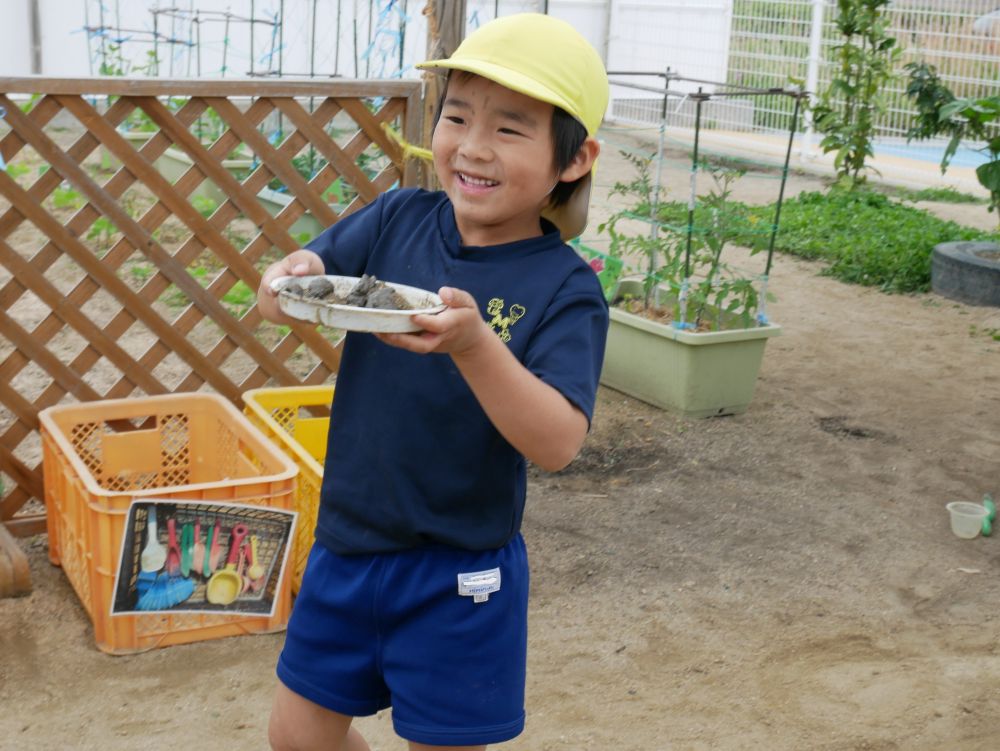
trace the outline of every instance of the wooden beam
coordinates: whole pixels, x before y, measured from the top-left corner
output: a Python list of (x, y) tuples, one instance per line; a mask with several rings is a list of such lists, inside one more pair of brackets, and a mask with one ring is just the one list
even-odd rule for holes
[(41, 94), (141, 96), (163, 97), (168, 96), (216, 96), (253, 98), (275, 96), (307, 97), (311, 96), (359, 98), (376, 97), (406, 97), (415, 88), (419, 89), (420, 84), (417, 80), (327, 79), (319, 78), (263, 80), (258, 78), (234, 79), (177, 79), (95, 77), (50, 78), (46, 77), (0, 77), (0, 92), (8, 93)]

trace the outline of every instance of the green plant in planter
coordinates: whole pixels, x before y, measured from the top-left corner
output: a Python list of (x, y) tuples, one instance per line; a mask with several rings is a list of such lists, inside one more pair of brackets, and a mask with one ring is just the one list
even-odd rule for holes
[[(759, 220), (744, 208), (735, 211), (731, 198), (734, 183), (744, 174), (743, 170), (701, 165), (713, 180), (714, 188), (698, 198), (694, 207), (676, 202), (663, 202), (660, 187), (654, 185), (651, 176), (652, 158), (621, 153), (637, 170), (630, 182), (616, 182), (609, 195), (620, 195), (632, 199), (627, 206), (611, 215), (597, 230), (610, 237), (609, 252), (599, 276), (612, 304), (624, 304), (633, 311), (652, 318), (662, 318), (664, 302), (670, 306), (669, 316), (675, 328), (703, 328), (703, 323), (716, 330), (729, 327), (749, 328), (753, 325), (760, 297), (752, 280), (741, 278), (723, 258), (723, 251), (737, 236), (744, 239), (753, 235), (748, 226)], [(642, 300), (622, 300), (615, 297), (619, 280), (625, 275), (637, 274), (642, 280)], [(751, 255), (763, 248), (761, 243), (751, 242)], [(668, 292), (664, 300), (659, 295), (665, 288)]]
[[(739, 277), (722, 260), (722, 251), (735, 235), (740, 216), (731, 209), (732, 184), (746, 173), (742, 170), (714, 169), (708, 170), (716, 186), (709, 193), (699, 198), (699, 207), (693, 210), (689, 233), (699, 232), (698, 243), (691, 243), (699, 251), (690, 257), (693, 263), (685, 263), (682, 285), (687, 284), (687, 302), (694, 310), (694, 329), (698, 327), (710, 308), (714, 308), (718, 317), (717, 328), (721, 328), (723, 315), (738, 315), (743, 327), (751, 327), (758, 304), (757, 292), (751, 280)], [(758, 252), (760, 247), (755, 245), (750, 254)], [(695, 271), (695, 283), (691, 286), (692, 272)], [(693, 222), (701, 213), (701, 223)], [(686, 319), (682, 311), (681, 321)]]
[[(654, 188), (651, 177), (652, 156), (645, 157), (621, 151), (621, 155), (636, 169), (635, 175), (630, 182), (616, 182), (609, 193), (609, 198), (620, 195), (632, 199), (627, 207), (612, 214), (609, 219), (598, 226), (598, 233), (607, 233), (610, 238), (609, 253), (603, 268), (602, 286), (610, 302), (616, 293), (619, 279), (630, 269), (626, 259), (644, 258), (643, 282), (645, 307), (649, 307), (653, 290), (659, 281), (676, 276), (668, 267), (676, 254), (676, 244), (671, 248), (667, 243), (668, 239), (676, 241), (675, 235), (660, 238), (656, 222), (651, 224), (653, 211), (660, 205), (661, 192), (658, 187)], [(642, 223), (641, 230), (631, 231), (622, 224), (635, 221)]]
[(945, 172), (962, 140), (985, 144), (980, 150), (988, 155), (988, 161), (976, 168), (977, 179), (990, 195), (988, 211), (998, 211), (998, 223), (1000, 223), (1000, 95), (977, 97), (956, 98), (949, 88), (941, 81), (934, 66), (920, 62), (908, 64), (909, 78), (907, 93), (913, 100), (918, 110), (914, 123), (908, 132), (908, 138), (921, 140), (940, 135), (951, 136), (942, 158), (940, 171)]

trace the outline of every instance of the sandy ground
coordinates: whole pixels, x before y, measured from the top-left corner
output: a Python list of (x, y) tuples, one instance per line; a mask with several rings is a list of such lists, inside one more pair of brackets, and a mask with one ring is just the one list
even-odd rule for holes
[[(770, 316), (784, 331), (769, 342), (754, 402), (744, 415), (695, 422), (603, 389), (592, 433), (579, 459), (563, 474), (533, 473), (524, 530), (533, 561), (527, 729), (506, 747), (514, 751), (574, 751), (578, 749), (763, 751), (986, 751), (1000, 744), (1000, 619), (1000, 539), (960, 540), (950, 532), (944, 503), (1000, 495), (1000, 344), (987, 333), (1000, 329), (1000, 309), (967, 307), (934, 295), (890, 296), (820, 277), (819, 265), (779, 256), (772, 273)], [(13, 750), (266, 749), (265, 730), (281, 634), (223, 639), (120, 658), (96, 651), (91, 625), (62, 572), (47, 563), (45, 535), (21, 541), (30, 558), (34, 593), (0, 603), (0, 747)], [(375, 750), (403, 749), (387, 713), (357, 721)], [(989, 228), (995, 219), (983, 207), (933, 207)], [(602, 186), (626, 173), (608, 148), (600, 173)], [(789, 190), (820, 187), (812, 177), (796, 177)], [(772, 191), (773, 175), (760, 179)]]

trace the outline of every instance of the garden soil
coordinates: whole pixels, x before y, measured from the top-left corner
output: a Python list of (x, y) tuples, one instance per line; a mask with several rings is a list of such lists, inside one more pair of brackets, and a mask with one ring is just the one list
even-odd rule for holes
[[(779, 255), (771, 272), (769, 317), (782, 326), (782, 335), (769, 341), (754, 400), (744, 415), (691, 421), (602, 388), (590, 436), (579, 458), (561, 474), (532, 471), (524, 531), (533, 565), (526, 731), (504, 747), (516, 751), (603, 750), (678, 751), (985, 751), (1000, 747), (1000, 537), (961, 540), (951, 533), (945, 503), (1000, 494), (1000, 309), (969, 307), (932, 294), (893, 296), (821, 276), (822, 265)], [(113, 658), (96, 650), (91, 625), (62, 571), (47, 563), (45, 535), (20, 541), (30, 560), (33, 593), (0, 604), (0, 748), (13, 750), (263, 749), (281, 634), (237, 637)], [(356, 722), (376, 750), (406, 748), (392, 732), (390, 711)], [(740, 199), (774, 200), (777, 183), (773, 172), (745, 178)], [(630, 176), (613, 143), (600, 162), (599, 189)], [(988, 228), (996, 219), (984, 207), (940, 205), (931, 210)], [(600, 242), (593, 229), (612, 204), (598, 191), (588, 242)], [(786, 194), (823, 187), (817, 176), (795, 175)], [(687, 185), (682, 158), (675, 173)]]

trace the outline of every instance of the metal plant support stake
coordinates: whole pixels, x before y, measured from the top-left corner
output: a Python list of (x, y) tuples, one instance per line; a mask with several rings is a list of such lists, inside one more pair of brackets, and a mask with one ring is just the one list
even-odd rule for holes
[(793, 111), (789, 127), (789, 136), (782, 169), (778, 200), (775, 209), (774, 219), (772, 224), (764, 273), (761, 282), (758, 310), (756, 319), (759, 326), (768, 325), (769, 321), (766, 314), (767, 294), (767, 288), (773, 256), (783, 200), (787, 179), (790, 160), (801, 104), (801, 95), (794, 97)]
[(690, 172), (689, 197), (688, 202), (684, 272), (679, 297), (679, 320), (673, 322), (674, 328), (685, 329), (693, 328), (694, 324), (687, 322), (687, 300), (690, 287), (690, 262), (693, 238), (694, 214), (697, 202), (697, 177), (700, 137), (700, 129), (703, 103), (707, 97), (700, 86), (695, 96), (695, 125), (692, 161)]
[[(609, 71), (612, 85), (659, 93), (663, 97), (660, 110), (659, 141), (656, 158), (656, 169), (650, 215), (650, 238), (654, 249), (658, 234), (658, 220), (660, 177), (664, 155), (665, 135), (669, 115), (668, 100), (672, 95), (681, 99), (678, 109), (688, 100), (694, 100), (694, 130), (687, 213), (686, 241), (682, 280), (678, 290), (679, 316), (672, 324), (677, 329), (694, 329), (694, 323), (687, 320), (687, 312), (690, 284), (695, 212), (697, 207), (697, 188), (704, 103), (713, 99), (746, 97), (751, 99), (766, 96), (787, 96), (794, 100), (793, 107), (788, 126), (788, 138), (782, 165), (779, 191), (771, 227), (764, 273), (759, 278), (761, 283), (755, 320), (759, 326), (767, 326), (769, 322), (766, 311), (767, 291), (793, 145), (801, 109), (801, 100), (807, 93), (801, 89), (756, 88), (680, 76), (668, 68), (665, 73), (633, 71)], [(656, 76), (664, 79), (663, 89), (625, 81), (614, 80), (613, 76)], [(699, 85), (695, 93), (686, 93), (671, 89), (672, 82), (687, 82), (710, 86), (714, 91), (707, 92)], [(655, 250), (651, 253), (648, 274), (653, 275), (656, 265)], [(647, 290), (647, 306), (652, 291)]]
[[(653, 249), (650, 254), (648, 271), (651, 276), (655, 272), (656, 264), (656, 243), (658, 236), (659, 223), (656, 219), (659, 209), (659, 197), (661, 185), (662, 157), (664, 151), (667, 114), (667, 97), (664, 96), (661, 111), (661, 118), (658, 137), (658, 145), (650, 214), (652, 220), (650, 224), (650, 236)], [(645, 305), (648, 307), (654, 289), (651, 287), (645, 291)], [(668, 81), (670, 73), (668, 68), (666, 75)]]

